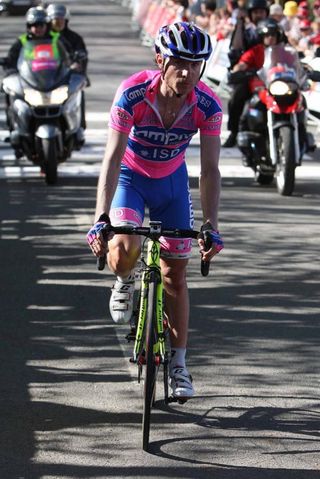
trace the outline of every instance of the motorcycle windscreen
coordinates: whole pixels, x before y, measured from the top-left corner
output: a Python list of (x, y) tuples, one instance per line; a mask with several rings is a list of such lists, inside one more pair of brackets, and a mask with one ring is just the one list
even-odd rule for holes
[(18, 70), (21, 76), (29, 85), (38, 90), (43, 91), (47, 91), (53, 89), (65, 78), (69, 71), (63, 51), (60, 49), (58, 44), (54, 45), (50, 39), (46, 40), (42, 39), (43, 40), (31, 40), (27, 42), (21, 50), (18, 62)]
[(265, 57), (263, 66), (258, 73), (259, 76), (267, 87), (276, 80), (279, 80), (295, 82), (299, 85), (302, 86), (306, 79), (304, 71), (299, 59), (298, 54), (293, 47), (280, 43), (280, 44), (268, 47), (265, 50)]

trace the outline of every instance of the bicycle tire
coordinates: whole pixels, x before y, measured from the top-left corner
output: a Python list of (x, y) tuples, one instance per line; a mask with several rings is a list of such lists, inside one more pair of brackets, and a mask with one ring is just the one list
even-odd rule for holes
[(156, 340), (155, 334), (156, 326), (156, 294), (157, 282), (155, 273), (150, 273), (150, 280), (148, 292), (148, 305), (147, 309), (146, 332), (145, 352), (146, 356), (144, 383), (143, 419), (142, 421), (143, 443), (143, 450), (148, 451), (149, 444), (151, 411), (154, 401), (157, 368), (154, 356), (154, 347)]

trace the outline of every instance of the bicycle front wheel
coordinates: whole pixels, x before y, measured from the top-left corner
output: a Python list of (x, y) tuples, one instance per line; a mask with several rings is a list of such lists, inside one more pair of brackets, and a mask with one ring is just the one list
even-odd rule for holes
[(143, 419), (142, 423), (143, 433), (143, 450), (148, 451), (150, 430), (150, 422), (151, 410), (154, 400), (157, 370), (154, 353), (154, 346), (156, 342), (156, 302), (157, 282), (155, 273), (151, 273), (148, 294), (148, 303), (146, 327), (146, 333), (145, 352), (146, 356), (144, 390)]

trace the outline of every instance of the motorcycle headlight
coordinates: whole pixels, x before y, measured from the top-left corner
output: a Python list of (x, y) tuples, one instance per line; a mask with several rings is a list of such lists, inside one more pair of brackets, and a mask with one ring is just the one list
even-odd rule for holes
[(272, 83), (269, 87), (269, 91), (272, 96), (281, 96), (290, 95), (294, 94), (297, 90), (297, 84), (293, 82), (286, 82), (278, 80)]
[(284, 82), (280, 81), (275, 81), (270, 85), (269, 90), (271, 95), (274, 96), (279, 96), (286, 95), (288, 94), (290, 90), (288, 84)]
[(66, 86), (62, 86), (56, 89), (51, 92), (51, 104), (59, 104), (59, 105), (65, 102), (65, 101), (68, 97), (68, 87)]
[(63, 86), (49, 92), (40, 92), (36, 90), (32, 89), (25, 89), (24, 94), (25, 101), (30, 105), (33, 106), (56, 105), (61, 105), (68, 97), (68, 86)]
[(25, 100), (29, 105), (36, 106), (46, 105), (48, 101), (45, 97), (43, 93), (33, 89), (25, 89), (24, 92), (24, 98)]

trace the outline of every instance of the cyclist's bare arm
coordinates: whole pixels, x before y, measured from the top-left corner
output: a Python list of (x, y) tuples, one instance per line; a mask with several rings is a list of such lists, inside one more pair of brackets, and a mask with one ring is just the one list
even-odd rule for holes
[[(214, 229), (218, 231), (218, 213), (220, 197), (221, 183), (221, 177), (219, 169), (220, 143), (220, 137), (218, 136), (201, 135), (200, 138), (201, 163), (200, 184), (200, 196), (204, 222), (209, 221)], [(214, 256), (215, 252), (212, 247), (207, 253), (204, 253), (204, 260), (209, 261)], [(200, 241), (200, 248), (202, 245)]]
[(127, 144), (128, 138), (128, 134), (121, 133), (109, 127), (108, 134), (108, 139), (101, 168), (98, 184), (97, 195), (97, 199), (95, 220), (97, 221), (103, 213), (109, 213), (110, 206), (117, 186), (120, 170), (121, 163)]
[[(108, 139), (102, 164), (98, 183), (95, 221), (97, 221), (103, 213), (109, 214), (109, 211), (114, 194), (117, 186), (120, 170), (121, 163), (127, 144), (128, 138), (128, 134), (121, 133), (113, 129), (109, 128), (108, 133)], [(95, 255), (100, 256), (106, 252), (106, 245), (101, 235), (99, 235), (96, 241), (90, 246)]]

